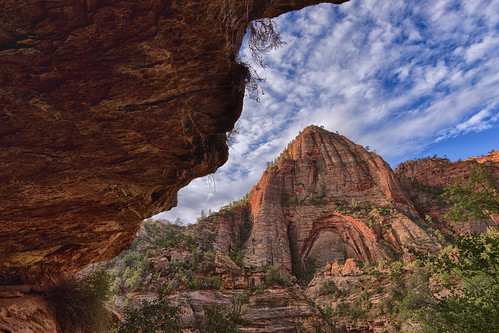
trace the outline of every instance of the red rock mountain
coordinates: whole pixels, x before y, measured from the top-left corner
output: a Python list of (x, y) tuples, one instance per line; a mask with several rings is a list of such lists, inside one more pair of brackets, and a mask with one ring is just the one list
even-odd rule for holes
[[(491, 220), (451, 226), (444, 216), (450, 206), (439, 197), (443, 188), (467, 177), (476, 161), (451, 162), (447, 159), (431, 158), (405, 162), (394, 171), (380, 156), (367, 150), (344, 137), (315, 126), (309, 126), (293, 140), (275, 162), (266, 169), (259, 183), (252, 189), (247, 198), (234, 207), (225, 209), (209, 218), (210, 223), (201, 223), (217, 234), (216, 248), (224, 252), (235, 249), (245, 220), (250, 222), (250, 233), (243, 237), (244, 263), (258, 265), (278, 266), (282, 272), (302, 272), (307, 267), (307, 261), (313, 261), (322, 266), (335, 261), (344, 262), (349, 258), (363, 262), (377, 262), (381, 260), (411, 259), (410, 252), (436, 251), (442, 247), (442, 240), (438, 240), (433, 231), (441, 229), (445, 232), (451, 227), (459, 231), (471, 230), (483, 233), (488, 225), (496, 224), (497, 216)], [(499, 164), (494, 160), (497, 152), (479, 160), (492, 169), (499, 185)]]
[(306, 259), (312, 259), (321, 265), (338, 260), (342, 263), (348, 258), (371, 262), (394, 259), (401, 255), (406, 255), (409, 248), (418, 251), (433, 251), (439, 248), (438, 242), (413, 221), (417, 214), (411, 201), (388, 164), (379, 156), (350, 141), (343, 136), (313, 126), (305, 129), (286, 149), (275, 164), (267, 169), (259, 183), (250, 193), (250, 212), (253, 225), (249, 238), (245, 245), (245, 259), (248, 263), (278, 265), (285, 271), (303, 271)]
[[(168, 226), (203, 241), (192, 249), (179, 241), (172, 241), (150, 258), (151, 273), (144, 273), (143, 286), (132, 296), (132, 301), (155, 297), (154, 288), (168, 283), (179, 286), (172, 298), (182, 301), (185, 327), (192, 328), (205, 316), (204, 307), (223, 305), (230, 307), (234, 299), (242, 300), (239, 305), (244, 322), (238, 326), (243, 332), (315, 332), (318, 324), (331, 333), (331, 320), (345, 324), (348, 332), (391, 331), (389, 318), (382, 308), (391, 297), (389, 291), (398, 288), (386, 267), (396, 260), (411, 261), (413, 252), (434, 252), (449, 244), (438, 229), (445, 231), (449, 228), (442, 214), (437, 224), (435, 213), (445, 214), (450, 207), (433, 192), (468, 176), (476, 161), (454, 162), (436, 158), (405, 162), (394, 172), (381, 157), (344, 137), (315, 126), (309, 126), (293, 140), (279, 157), (265, 171), (260, 181), (244, 199), (233, 203), (188, 227)], [(354, 320), (345, 307), (364, 314), (362, 320)], [(481, 158), (496, 173), (498, 164), (491, 158)], [(495, 223), (490, 220), (472, 224), (475, 230)], [(314, 271), (314, 265), (317, 271), (310, 283), (303, 277)], [(128, 285), (117, 275), (120, 287)], [(377, 276), (367, 274), (377, 266)], [(402, 271), (403, 264), (399, 262), (393, 265)], [(362, 268), (365, 262), (379, 263)], [(324, 317), (325, 308), (333, 311)], [(209, 285), (215, 280), (220, 282), (215, 286)], [(146, 229), (155, 223), (149, 220)], [(429, 214), (435, 221), (426, 219)], [(167, 227), (157, 223), (160, 228)]]
[[(321, 266), (335, 261), (344, 262), (349, 258), (364, 262), (389, 261), (409, 256), (409, 249), (418, 252), (435, 251), (442, 247), (435, 237), (420, 226), (423, 222), (410, 197), (389, 165), (378, 155), (365, 149), (342, 136), (314, 126), (309, 126), (292, 142), (274, 163), (267, 168), (260, 181), (250, 192), (246, 201), (239, 206), (212, 217), (218, 236), (216, 246), (225, 252), (235, 248), (234, 234), (239, 234), (243, 219), (250, 221), (251, 230), (244, 240), (244, 263), (254, 265), (278, 266), (282, 272), (303, 272), (311, 260)], [(226, 221), (226, 216), (230, 216), (230, 223)]]
[[(390, 299), (389, 290), (398, 287), (383, 263), (399, 260), (411, 261), (412, 252), (436, 251), (448, 243), (439, 231), (450, 228), (443, 217), (449, 206), (437, 196), (442, 188), (468, 176), (476, 161), (453, 162), (443, 159), (431, 158), (403, 163), (394, 172), (381, 157), (344, 137), (315, 126), (309, 126), (300, 133), (265, 171), (260, 181), (246, 197), (187, 227), (170, 226), (148, 221), (141, 230), (136, 246), (123, 254), (123, 260), (117, 259), (105, 264), (113, 276), (113, 282), (122, 297), (131, 297), (130, 302), (139, 304), (142, 299), (153, 299), (162, 285), (175, 285), (176, 289), (172, 299), (181, 302), (184, 327), (194, 329), (205, 316), (205, 307), (224, 306), (231, 309), (237, 300), (244, 322), (238, 326), (248, 332), (316, 332), (317, 324), (331, 330), (331, 324), (324, 317), (324, 309), (334, 309), (334, 317), (345, 324), (349, 332), (390, 331), (390, 318), (384, 314), (383, 303)], [(0, 287), (0, 319), (0, 328), (21, 328), (38, 325), (25, 317), (41, 318), (48, 331), (56, 327), (45, 297)], [(344, 307), (364, 313), (374, 304), (372, 316), (364, 316), (362, 320), (352, 320)], [(498, 165), (493, 155), (479, 159), (498, 175)], [(378, 263), (378, 275), (369, 275), (362, 266), (363, 262)], [(494, 220), (472, 223), (472, 229), (482, 230)], [(304, 277), (314, 271), (314, 266), (318, 270), (311, 282)], [(156, 236), (156, 241), (146, 243)]]

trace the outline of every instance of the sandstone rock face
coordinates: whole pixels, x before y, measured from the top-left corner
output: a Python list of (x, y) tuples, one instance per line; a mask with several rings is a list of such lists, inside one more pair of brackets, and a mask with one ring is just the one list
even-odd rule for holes
[[(323, 332), (347, 331), (352, 332), (387, 332), (412, 331), (414, 322), (393, 322), (393, 304), (402, 300), (393, 296), (414, 287), (413, 273), (420, 270), (410, 264), (409, 249), (421, 252), (438, 250), (445, 241), (438, 238), (429, 221), (422, 217), (420, 192), (428, 194), (427, 205), (437, 205), (431, 195), (433, 187), (422, 187), (410, 179), (426, 179), (426, 184), (451, 185), (455, 180), (467, 177), (474, 162), (454, 163), (441, 159), (412, 162), (399, 166), (396, 175), (379, 156), (339, 135), (311, 125), (302, 132), (264, 173), (261, 180), (245, 198), (232, 203), (191, 225), (184, 227), (151, 221), (145, 222), (133, 247), (108, 263), (100, 264), (110, 271), (120, 296), (131, 295), (130, 303), (138, 305), (142, 299), (151, 300), (163, 285), (174, 286), (175, 290), (171, 297), (173, 303), (182, 304), (183, 322), (186, 331), (195, 331), (206, 316), (206, 309), (224, 305), (224, 314), (234, 310), (245, 320), (237, 325), (241, 332), (316, 332), (319, 326)], [(315, 262), (316, 272), (308, 275), (311, 261)], [(136, 275), (143, 277), (140, 284), (133, 287)], [(443, 214), (449, 207), (441, 207)], [(487, 161), (491, 168), (497, 165)]]
[(275, 164), (267, 169), (258, 185), (250, 193), (250, 217), (253, 227), (245, 246), (245, 262), (257, 265), (279, 266), (283, 272), (299, 272), (305, 270), (306, 260), (312, 260), (321, 266), (336, 260), (343, 262), (348, 258), (371, 262), (394, 259), (403, 254), (409, 248), (419, 251), (434, 251), (440, 247), (437, 241), (411, 220), (418, 216), (409, 198), (388, 164), (375, 154), (339, 135), (312, 126), (305, 129), (286, 149)]
[(175, 205), (177, 191), (195, 178), (213, 172), (227, 160), (226, 134), (240, 115), (247, 71), (236, 59), (248, 22), (255, 19), (274, 16), (321, 2), (341, 3), (347, 0), (207, 1), (62, 0), (48, 1), (5, 0), (0, 3), (0, 158), (0, 253), (0, 283), (31, 282), (65, 273), (74, 273), (89, 263), (113, 257), (131, 243), (142, 219)]
[(452, 225), (446, 220), (445, 215), (450, 207), (439, 195), (443, 192), (443, 188), (468, 178), (473, 167), (477, 162), (486, 165), (489, 170), (491, 170), (497, 187), (499, 184), (499, 152), (494, 152), (488, 155), (477, 158), (471, 158), (464, 161), (452, 162), (447, 159), (439, 158), (428, 158), (416, 161), (409, 161), (402, 163), (396, 168), (395, 172), (401, 183), (403, 188), (407, 192), (420, 216), (425, 217), (427, 221), (441, 226), (437, 227), (442, 229), (442, 225), (451, 228), (458, 233), (471, 232), (477, 232), (481, 233), (485, 232), (488, 226), (497, 224), (499, 220), (498, 216), (492, 216), (492, 220), (482, 221), (473, 221), (466, 223), (459, 223)]
[(5, 332), (14, 332), (37, 333), (41, 332), (52, 333), (57, 333), (57, 326), (54, 313), (51, 309), (46, 299), (40, 295), (25, 294), (26, 291), (7, 291), (0, 289), (0, 331)]
[[(316, 332), (314, 327), (320, 320), (319, 312), (301, 292), (295, 287), (286, 287), (275, 286), (267, 288), (264, 292), (251, 295), (245, 303), (241, 305), (242, 318), (245, 324), (239, 326), (237, 331), (258, 333), (275, 332), (288, 333), (299, 332)], [(182, 319), (184, 332), (195, 332), (196, 322), (205, 316), (205, 309), (220, 306), (232, 309), (235, 301), (246, 289), (220, 290), (192, 290), (175, 293), (171, 298), (172, 304), (182, 304)], [(138, 294), (134, 295), (133, 302), (139, 303), (143, 300), (151, 300), (158, 295), (154, 293)]]
[[(198, 243), (196, 247), (191, 247), (181, 240), (174, 245), (163, 248), (156, 248), (152, 246), (155, 242), (147, 243), (149, 231), (140, 232), (135, 244), (143, 244), (142, 249), (148, 249), (147, 253), (141, 250), (139, 245), (124, 252), (124, 256), (130, 258), (138, 248), (140, 254), (148, 256), (149, 264), (139, 288), (129, 292), (127, 283), (118, 283), (121, 296), (133, 294), (129, 301), (134, 306), (139, 306), (143, 300), (153, 300), (157, 295), (157, 291), (167, 285), (174, 286), (175, 290), (170, 297), (171, 303), (181, 305), (184, 332), (196, 332), (205, 317), (207, 308), (224, 307), (223, 313), (239, 313), (243, 320), (239, 322), (238, 329), (242, 332), (316, 332), (315, 326), (322, 324), (329, 327), (320, 317), (320, 312), (304, 294), (295, 277), (282, 275), (271, 268), (265, 270), (239, 262), (239, 266), (229, 257), (231, 252), (241, 247), (237, 243), (245, 232), (246, 225), (244, 216), (248, 211), (242, 205), (231, 208), (231, 212), (238, 211), (244, 215), (218, 212), (200, 221), (195, 226), (181, 227), (159, 225), (152, 238), (161, 233), (162, 228), (174, 228), (184, 235), (194, 236)], [(117, 257), (108, 263), (96, 264), (102, 267), (106, 267), (111, 271), (122, 268), (123, 261), (117, 261)], [(219, 281), (214, 285), (206, 285), (206, 281)], [(230, 238), (218, 237), (224, 234)], [(199, 248), (204, 248), (202, 254)]]

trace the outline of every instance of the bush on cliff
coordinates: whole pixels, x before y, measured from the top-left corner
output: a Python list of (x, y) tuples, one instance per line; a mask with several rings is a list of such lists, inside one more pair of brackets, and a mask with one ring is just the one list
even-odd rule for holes
[(145, 333), (152, 332), (175, 333), (182, 331), (181, 310), (180, 305), (171, 305), (168, 297), (171, 293), (167, 290), (159, 293), (157, 298), (151, 301), (143, 301), (139, 309), (130, 307), (125, 310), (124, 319), (117, 327), (115, 333)]
[(422, 321), (426, 332), (499, 332), (499, 232), (492, 230), (486, 235), (470, 234), (460, 236), (454, 247), (443, 251), (439, 256), (427, 256), (424, 261), (438, 277), (441, 284), (450, 289), (450, 293), (444, 295), (431, 291), (432, 303), (429, 308), (419, 312), (419, 317)]
[(213, 307), (204, 307), (204, 319), (198, 323), (196, 329), (201, 333), (235, 333), (239, 332), (238, 327), (239, 324), (244, 324), (245, 322), (242, 318), (240, 304), (235, 303), (233, 309), (230, 309), (226, 306), (220, 305)]

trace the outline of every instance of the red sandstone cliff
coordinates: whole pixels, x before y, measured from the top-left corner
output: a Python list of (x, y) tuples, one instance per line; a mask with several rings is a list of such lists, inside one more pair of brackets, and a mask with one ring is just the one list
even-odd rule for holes
[[(137, 241), (148, 239), (148, 235), (161, 239), (147, 244), (125, 252), (126, 260), (116, 259), (105, 265), (113, 275), (114, 283), (122, 296), (130, 294), (132, 303), (155, 297), (157, 288), (165, 285), (176, 286), (172, 301), (181, 302), (184, 328), (195, 329), (205, 316), (205, 308), (223, 305), (228, 309), (237, 308), (245, 322), (238, 325), (242, 332), (315, 332), (318, 325), (328, 332), (335, 331), (333, 326), (345, 325), (347, 332), (395, 332), (393, 319), (386, 311), (395, 293), (400, 292), (400, 284), (411, 275), (408, 263), (392, 262), (399, 259), (410, 260), (409, 249), (421, 252), (436, 251), (446, 241), (435, 236), (436, 224), (424, 219), (425, 207), (438, 207), (443, 215), (448, 210), (431, 191), (438, 185), (448, 186), (456, 180), (466, 178), (475, 162), (452, 162), (442, 159), (427, 159), (406, 162), (398, 167), (396, 173), (377, 155), (341, 136), (311, 125), (302, 132), (264, 173), (261, 180), (245, 198), (233, 203), (188, 227), (170, 226), (152, 222), (145, 223)], [(498, 167), (493, 158), (481, 158), (493, 170)], [(312, 261), (318, 270), (314, 277), (303, 278), (310, 273)], [(403, 330), (411, 330), (411, 322), (399, 324)], [(134, 274), (142, 277), (139, 285), (134, 286)], [(124, 262), (128, 261), (131, 273), (125, 274)], [(144, 272), (140, 267), (149, 267)]]
[(480, 163), (486, 165), (489, 170), (491, 170), (496, 184), (499, 186), (499, 152), (492, 152), (491, 154), (477, 158), (471, 158), (464, 161), (452, 162), (447, 159), (441, 158), (427, 158), (415, 161), (409, 161), (402, 163), (396, 168), (395, 173), (399, 179), (405, 191), (411, 199), (419, 215), (435, 228), (440, 229), (453, 229), (460, 233), (470, 231), (482, 233), (486, 231), (487, 226), (497, 224), (499, 220), (498, 216), (492, 216), (493, 220), (479, 221), (471, 221), (467, 223), (458, 223), (453, 225), (445, 218), (445, 214), (448, 212), (449, 206), (440, 196), (443, 192), (443, 188), (468, 178), (471, 170), (476, 163)]
[(267, 169), (259, 183), (250, 193), (250, 217), (253, 227), (245, 246), (245, 262), (280, 266), (283, 271), (304, 271), (306, 259), (315, 261), (321, 266), (336, 260), (343, 262), (348, 258), (372, 262), (382, 260), (392, 260), (407, 254), (408, 248), (419, 252), (438, 250), (439, 242), (415, 223), (419, 218), (410, 199), (388, 164), (377, 155), (341, 136), (312, 126), (305, 129), (286, 149), (275, 164)]

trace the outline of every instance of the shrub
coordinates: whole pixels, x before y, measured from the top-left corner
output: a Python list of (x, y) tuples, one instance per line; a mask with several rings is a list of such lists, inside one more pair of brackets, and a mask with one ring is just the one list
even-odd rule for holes
[(238, 331), (237, 324), (243, 324), (244, 320), (242, 318), (239, 304), (234, 303), (234, 308), (229, 310), (227, 306), (218, 305), (212, 308), (208, 307), (204, 307), (205, 316), (203, 321), (197, 325), (197, 329), (201, 333), (237, 333)]
[(350, 311), (350, 317), (352, 320), (361, 319), (359, 318), (364, 318), (366, 315), (366, 311), (361, 308), (355, 308)]
[(237, 265), (241, 267), (244, 265), (243, 259), (244, 255), (241, 249), (238, 249), (234, 250), (230, 250), (227, 254), (230, 259)]
[(79, 328), (89, 332), (99, 332), (104, 330), (109, 323), (109, 313), (105, 307), (105, 303), (108, 299), (110, 294), (109, 290), (110, 284), (110, 279), (108, 273), (103, 270), (98, 270), (93, 273), (81, 279), (72, 279), (65, 282), (62, 286), (47, 293), (51, 303), (54, 307), (58, 323), (62, 326), (63, 331), (74, 331)]
[(282, 275), (278, 268), (276, 266), (272, 266), (268, 271), (266, 277), (266, 284), (268, 285), (277, 284), (283, 286), (289, 286), (292, 284), (288, 276), (286, 275)]
[(305, 271), (300, 273), (301, 272), (293, 272), (293, 274), (297, 279), (301, 286), (302, 285), (308, 285), (312, 280), (315, 276), (317, 272), (318, 266), (315, 259), (314, 259), (310, 257), (305, 259)]
[(327, 280), (321, 287), (319, 291), (319, 294), (323, 294), (328, 295), (335, 299), (336, 299), (343, 296), (344, 294), (343, 290), (339, 289), (336, 285), (333, 280)]
[(451, 251), (441, 251), (439, 256), (428, 255), (422, 260), (426, 265), (432, 267), (437, 276), (443, 276), (455, 283), (446, 283), (451, 288), (451, 292), (445, 296), (436, 297), (431, 290), (426, 293), (432, 298), (431, 308), (419, 314), (425, 328), (433, 327), (427, 331), (486, 332), (499, 332), (499, 301), (499, 233), (492, 230), (489, 234), (480, 235), (476, 234), (461, 235)]
[(342, 302), (338, 304), (335, 311), (337, 315), (342, 316), (346, 315), (349, 313), (350, 309), (350, 307), (348, 303)]
[(132, 308), (130, 307), (125, 310), (123, 322), (118, 324), (116, 332), (119, 333), (142, 333), (155, 332), (159, 331), (165, 333), (174, 333), (181, 332), (182, 328), (181, 321), (181, 309), (180, 305), (174, 306), (170, 305), (169, 296), (169, 291), (163, 291), (152, 301), (143, 301), (141, 307), (137, 308)]

